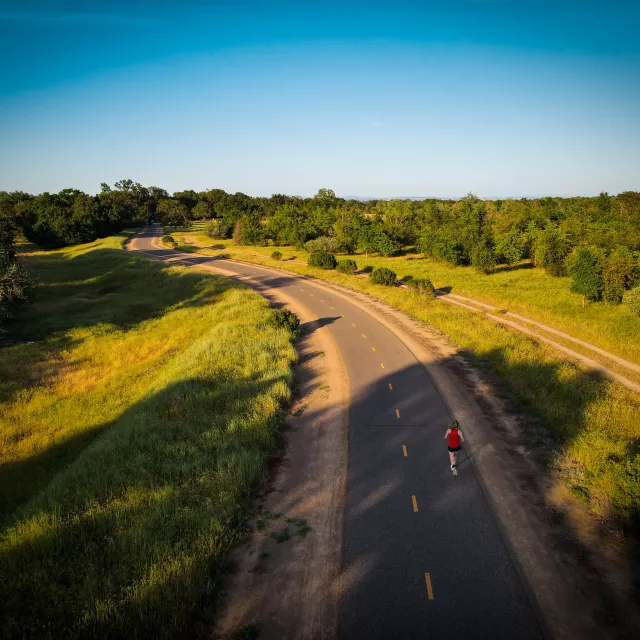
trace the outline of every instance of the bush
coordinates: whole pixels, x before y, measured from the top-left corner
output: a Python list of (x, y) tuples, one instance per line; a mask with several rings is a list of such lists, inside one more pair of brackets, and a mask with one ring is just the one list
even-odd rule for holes
[(567, 261), (567, 268), (569, 273), (573, 279), (571, 286), (571, 291), (582, 295), (584, 300), (598, 301), (601, 297), (603, 285), (602, 273), (602, 269), (599, 257), (596, 252), (588, 248), (583, 248), (576, 253), (572, 258)]
[(611, 304), (621, 304), (626, 290), (631, 288), (635, 282), (636, 276), (637, 264), (629, 250), (625, 248), (619, 248), (610, 254), (606, 261), (602, 272), (603, 288), (603, 292), (602, 297), (605, 302)]
[(413, 291), (417, 293), (423, 294), (431, 298), (435, 298), (435, 287), (429, 279), (415, 279), (411, 278), (407, 283), (407, 287)]
[(171, 243), (175, 244), (175, 240), (174, 240), (173, 236), (169, 235), (164, 235), (162, 238), (162, 242), (166, 244)]
[(565, 236), (556, 227), (550, 226), (538, 233), (534, 242), (534, 261), (536, 265), (542, 267), (551, 275), (557, 277), (566, 275), (565, 261), (569, 251), (569, 244)]
[(327, 252), (323, 251), (316, 251), (311, 254), (308, 259), (308, 266), (315, 267), (329, 270), (331, 269), (335, 269), (337, 265), (337, 261), (335, 257), (331, 254)]
[(283, 257), (281, 252), (276, 250), (272, 252), (271, 257), (272, 259), (280, 261), (282, 258)]
[(495, 254), (491, 246), (485, 242), (480, 242), (473, 249), (471, 257), (471, 263), (478, 272), (488, 275), (494, 271), (496, 266), (496, 261)]
[(310, 252), (336, 252), (338, 249), (338, 241), (336, 237), (321, 236), (315, 239), (307, 241), (304, 245), (305, 249)]
[(350, 259), (339, 260), (337, 264), (336, 270), (342, 273), (348, 274), (352, 274), (356, 273), (357, 269), (357, 265), (355, 261)]
[(387, 268), (375, 268), (370, 275), (370, 279), (374, 284), (378, 284), (388, 286), (396, 286), (397, 282), (397, 277), (395, 273), (391, 270)]
[(295, 341), (299, 336), (301, 331), (300, 326), (300, 321), (296, 315), (287, 309), (274, 309), (269, 319), (269, 325), (281, 328), (289, 329)]
[(623, 301), (631, 311), (637, 315), (640, 315), (640, 286), (632, 289), (628, 291), (624, 294)]
[(205, 234), (214, 239), (222, 239), (226, 238), (229, 231), (229, 226), (222, 220), (215, 219), (208, 222), (205, 227)]

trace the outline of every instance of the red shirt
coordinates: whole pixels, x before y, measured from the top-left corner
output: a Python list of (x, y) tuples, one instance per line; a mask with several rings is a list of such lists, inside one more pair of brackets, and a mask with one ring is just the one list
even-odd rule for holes
[(451, 448), (456, 448), (460, 446), (460, 439), (459, 430), (456, 428), (452, 428), (449, 434), (448, 439), (448, 446)]

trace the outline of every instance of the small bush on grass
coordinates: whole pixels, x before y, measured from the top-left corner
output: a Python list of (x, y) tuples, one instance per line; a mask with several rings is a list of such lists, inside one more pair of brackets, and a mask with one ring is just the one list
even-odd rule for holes
[(323, 251), (318, 251), (310, 254), (308, 261), (308, 266), (315, 267), (329, 270), (336, 268), (337, 262), (336, 258), (331, 254), (327, 252)]
[(288, 309), (274, 309), (269, 319), (269, 325), (281, 328), (285, 328), (289, 330), (294, 340), (296, 340), (299, 336), (301, 331), (300, 326), (300, 322), (297, 316)]
[(370, 275), (370, 279), (374, 284), (378, 284), (388, 286), (396, 286), (397, 282), (397, 277), (395, 273), (391, 270), (387, 268), (375, 268)]
[(278, 261), (282, 260), (282, 253), (279, 251), (273, 251), (271, 255), (271, 258)]
[(339, 260), (337, 264), (336, 270), (342, 273), (348, 274), (352, 274), (356, 273), (357, 269), (357, 265), (355, 261), (350, 259)]
[(338, 250), (338, 241), (336, 238), (327, 236), (321, 236), (315, 239), (307, 241), (303, 246), (310, 252), (334, 252)]
[(170, 235), (164, 235), (162, 238), (162, 242), (166, 244), (171, 243), (175, 243), (175, 239)]
[(640, 286), (632, 289), (628, 291), (624, 294), (623, 301), (632, 312), (640, 316)]
[(433, 283), (428, 279), (412, 279), (407, 282), (407, 287), (414, 292), (419, 293), (431, 298), (435, 298), (435, 289)]

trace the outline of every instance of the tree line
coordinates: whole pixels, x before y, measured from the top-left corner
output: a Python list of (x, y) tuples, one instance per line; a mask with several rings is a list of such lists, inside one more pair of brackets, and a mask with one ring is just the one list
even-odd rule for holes
[(352, 253), (359, 251), (391, 257), (411, 246), (424, 255), (456, 265), (471, 265), (488, 275), (500, 264), (513, 265), (528, 259), (555, 276), (573, 276), (573, 288), (587, 299), (619, 303), (626, 291), (639, 281), (638, 260), (640, 249), (640, 192), (625, 192), (613, 197), (606, 193), (593, 197), (482, 200), (470, 193), (458, 200), (346, 200), (323, 188), (312, 198), (275, 194), (268, 198), (226, 193), (222, 188), (203, 191), (186, 190), (169, 195), (165, 189), (144, 186), (131, 180), (122, 180), (111, 186), (104, 183), (98, 195), (89, 195), (74, 189), (66, 189), (57, 194), (44, 193), (35, 196), (20, 192), (0, 192), (0, 215), (9, 218), (28, 239), (48, 248), (87, 242), (154, 219), (166, 226), (188, 226), (192, 220), (207, 220), (207, 232), (214, 238), (233, 238), (237, 244), (291, 245), (317, 251)]

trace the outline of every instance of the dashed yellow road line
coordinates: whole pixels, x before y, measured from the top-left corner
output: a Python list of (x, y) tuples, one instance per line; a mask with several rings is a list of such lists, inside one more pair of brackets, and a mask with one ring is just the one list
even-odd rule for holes
[(392, 384), (390, 382), (389, 384), (389, 389), (392, 390), (393, 390)]
[(431, 582), (430, 573), (425, 573), (425, 579), (428, 598), (429, 600), (433, 600), (434, 598), (432, 586)]
[(395, 410), (397, 418), (399, 419), (400, 417), (400, 413), (398, 409)]
[(363, 338), (367, 339), (366, 338), (366, 336), (363, 332), (363, 334), (361, 334)]
[(353, 322), (352, 325), (353, 327), (357, 327), (356, 326)]
[(330, 306), (330, 309), (334, 309), (334, 307), (332, 306)]
[(383, 363), (380, 364), (381, 368), (385, 369), (383, 368), (385, 368)]
[(376, 352), (376, 351), (375, 347), (372, 347), (372, 351), (375, 352)]
[(418, 507), (416, 497), (415, 495), (411, 495), (413, 507), (413, 512), (416, 513), (418, 512)]
[(407, 450), (406, 445), (402, 445), (402, 448), (404, 457), (407, 457), (408, 455), (408, 454)]
[(320, 301), (320, 302), (324, 302), (321, 298)]

